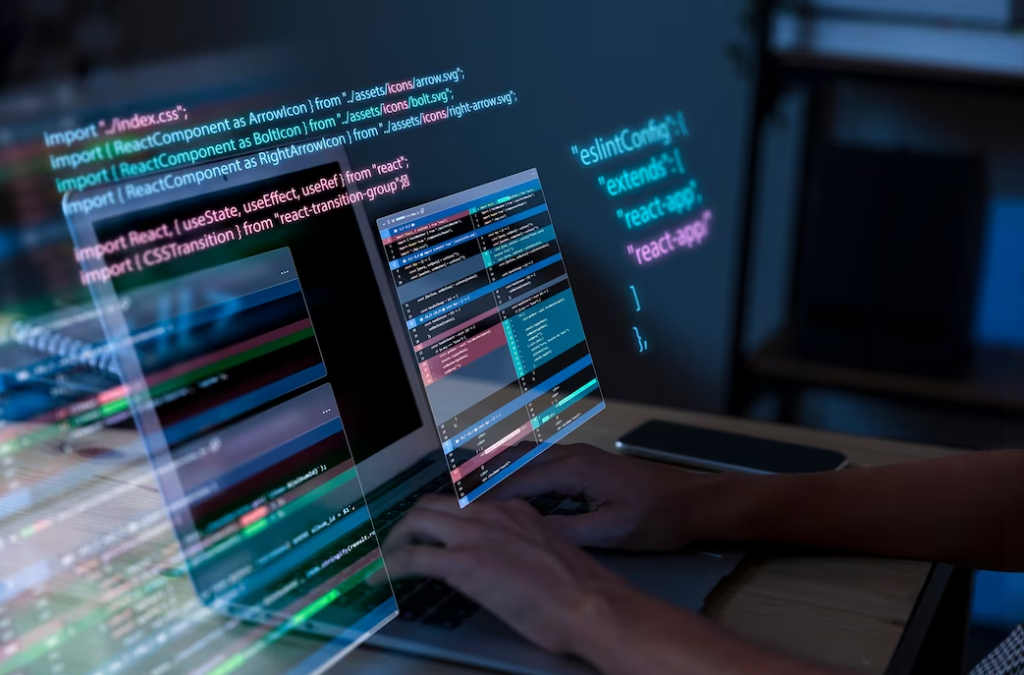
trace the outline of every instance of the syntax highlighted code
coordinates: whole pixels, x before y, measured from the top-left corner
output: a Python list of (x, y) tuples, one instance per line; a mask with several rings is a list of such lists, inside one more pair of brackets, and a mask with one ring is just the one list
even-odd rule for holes
[(690, 212), (703, 203), (703, 195), (699, 192), (697, 180), (690, 180), (686, 186), (665, 195), (656, 197), (645, 204), (629, 209), (617, 209), (616, 213), (617, 217), (625, 222), (628, 229), (639, 228), (669, 216), (678, 216)]
[(681, 112), (673, 115), (666, 115), (660, 119), (650, 118), (645, 125), (636, 128), (626, 127), (608, 137), (597, 136), (587, 145), (572, 145), (569, 150), (583, 166), (590, 166), (657, 146), (667, 147), (671, 145), (675, 137), (688, 136), (689, 132)]
[(712, 211), (705, 211), (699, 219), (673, 230), (667, 230), (660, 236), (642, 244), (628, 244), (626, 248), (627, 254), (636, 258), (637, 264), (641, 266), (670, 255), (679, 249), (692, 249), (702, 244), (708, 238), (710, 222), (713, 216)]
[(665, 152), (652, 157), (644, 164), (638, 167), (624, 170), (617, 174), (606, 176), (599, 176), (597, 180), (610, 197), (616, 197), (661, 181), (672, 176), (685, 174), (685, 169), (678, 148), (674, 148), (672, 152)]
[(275, 229), (350, 206), (358, 202), (375, 200), (409, 188), (412, 184), (407, 173), (408, 161), (403, 157), (364, 169), (349, 171), (322, 177), (308, 184), (296, 185), (288, 189), (275, 189), (253, 198), (208, 209), (200, 213), (182, 214), (156, 226), (145, 230), (133, 230), (93, 246), (75, 249), (75, 258), (81, 263), (92, 263), (79, 274), (83, 285), (101, 283)]

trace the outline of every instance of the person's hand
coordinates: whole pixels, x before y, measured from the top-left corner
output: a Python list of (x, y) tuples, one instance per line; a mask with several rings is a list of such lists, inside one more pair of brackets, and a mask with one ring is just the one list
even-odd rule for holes
[(480, 604), (533, 643), (555, 653), (580, 653), (581, 631), (592, 631), (607, 623), (602, 615), (612, 598), (643, 596), (591, 557), (542, 524), (540, 515), (523, 500), (503, 502), (477, 502), (462, 510), (453, 498), (429, 495), (422, 498), (394, 528), (383, 546), (388, 574), (393, 577), (422, 576), (440, 579)]
[[(476, 502), (462, 510), (453, 498), (427, 495), (395, 527), (383, 546), (388, 573), (393, 577), (422, 576), (440, 579), (481, 605), (527, 639), (550, 652), (579, 656), (607, 675), (691, 673), (697, 675), (752, 673), (799, 675), (824, 675), (820, 672), (735, 640), (700, 618), (635, 589), (543, 523), (544, 519), (523, 500)], [(372, 582), (382, 583), (385, 577), (379, 574)]]
[(552, 492), (568, 495), (582, 495), (591, 507), (591, 513), (571, 516), (548, 516), (543, 521), (559, 531), (573, 543), (583, 546), (649, 551), (674, 550), (694, 541), (716, 537), (712, 522), (716, 510), (714, 493), (719, 480), (717, 476), (695, 474), (672, 466), (612, 454), (591, 446), (578, 444), (550, 448), (491, 490), (487, 497), (494, 499), (529, 498)]

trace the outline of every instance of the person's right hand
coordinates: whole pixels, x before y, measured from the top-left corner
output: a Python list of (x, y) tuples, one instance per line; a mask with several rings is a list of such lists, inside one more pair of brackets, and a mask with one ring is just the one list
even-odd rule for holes
[(715, 537), (709, 526), (716, 506), (714, 497), (718, 476), (696, 474), (668, 465), (615, 455), (588, 445), (577, 444), (551, 447), (493, 489), (487, 497), (500, 499), (529, 498), (552, 492), (568, 495), (582, 495), (590, 505), (591, 513), (571, 516), (548, 516), (544, 520), (577, 545), (602, 548), (616, 548), (643, 551), (674, 550), (694, 541)]

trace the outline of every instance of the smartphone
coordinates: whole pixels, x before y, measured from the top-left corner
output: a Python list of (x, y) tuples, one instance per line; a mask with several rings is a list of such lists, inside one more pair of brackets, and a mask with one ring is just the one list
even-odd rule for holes
[(808, 446), (662, 421), (652, 420), (629, 432), (616, 442), (616, 446), (623, 454), (710, 471), (727, 471), (762, 475), (808, 473), (839, 470), (848, 464), (848, 458), (839, 452)]

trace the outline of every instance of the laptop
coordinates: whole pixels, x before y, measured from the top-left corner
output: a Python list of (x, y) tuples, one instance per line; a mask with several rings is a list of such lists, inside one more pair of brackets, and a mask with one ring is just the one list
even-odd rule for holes
[[(225, 660), (220, 672), (234, 671), (241, 664), (312, 675), (324, 671), (399, 613), (391, 585), (368, 585), (367, 580), (385, 566), (335, 397), (335, 375), (326, 362), (309, 310), (324, 306), (311, 300), (300, 282), (299, 267), (288, 246), (253, 252), (222, 261), (195, 259), (184, 250), (162, 248), (185, 223), (157, 207), (98, 222), (103, 241), (143, 243), (124, 258), (144, 268), (120, 279), (109, 302), (100, 297), (102, 323), (124, 384), (99, 393), (89, 404), (78, 406), (95, 423), (104, 424), (109, 414), (131, 409), (147, 452), (169, 523), (180, 548), (179, 562), (199, 603), (161, 637), (181, 639), (170, 672), (198, 672), (213, 660)], [(187, 200), (170, 205), (188, 214), (198, 204)], [(131, 650), (120, 661), (146, 657), (147, 650)], [(217, 231), (194, 241), (217, 242)], [(130, 574), (144, 576), (147, 570), (136, 566)], [(294, 641), (297, 632), (315, 639)], [(166, 233), (156, 243), (151, 233)], [(184, 258), (185, 266), (170, 263)]]
[[(78, 214), (70, 218), (78, 246), (98, 244), (112, 220), (136, 217), (145, 208), (150, 230), (167, 221), (176, 228), (169, 241), (146, 242), (100, 261), (85, 260), (84, 272), (108, 278), (107, 284), (122, 284), (140, 269), (164, 275), (189, 273), (286, 249), (300, 283), (365, 496), (375, 538), (380, 542), (423, 493), (448, 493), (464, 508), (605, 406), (554, 236), (537, 170), (529, 170), (370, 222), (363, 203), (386, 197), (400, 203), (410, 180), (392, 163), (375, 164), (391, 173), (350, 166), (343, 148), (284, 159), (255, 154), (248, 170), (217, 175), (214, 184), (190, 184), (174, 176), (140, 182), (154, 187), (130, 191), (147, 197), (100, 213)], [(568, 675), (594, 672), (584, 663), (551, 655), (529, 644), (481, 608), (438, 581), (411, 578), (393, 584), (400, 615), (369, 637), (370, 645), (522, 675)], [(704, 549), (660, 554), (596, 553), (599, 560), (639, 588), (689, 610), (698, 611), (713, 588), (737, 566), (741, 553)], [(454, 220), (480, 214), (470, 228), (493, 234), (478, 257), (487, 260), (482, 278), (429, 278), (468, 259), (463, 248), (465, 233)], [(440, 348), (458, 340), (468, 341), (476, 301), (488, 295), (496, 305), (489, 345), (481, 339), (463, 347), (464, 358)], [(583, 513), (587, 505), (571, 495), (544, 495), (533, 502), (542, 513)], [(517, 245), (499, 232), (509, 220), (530, 240)], [(190, 221), (191, 231), (183, 230), (187, 214), (211, 216)], [(462, 365), (484, 359), (482, 369)], [(453, 227), (435, 227), (444, 218)]]

